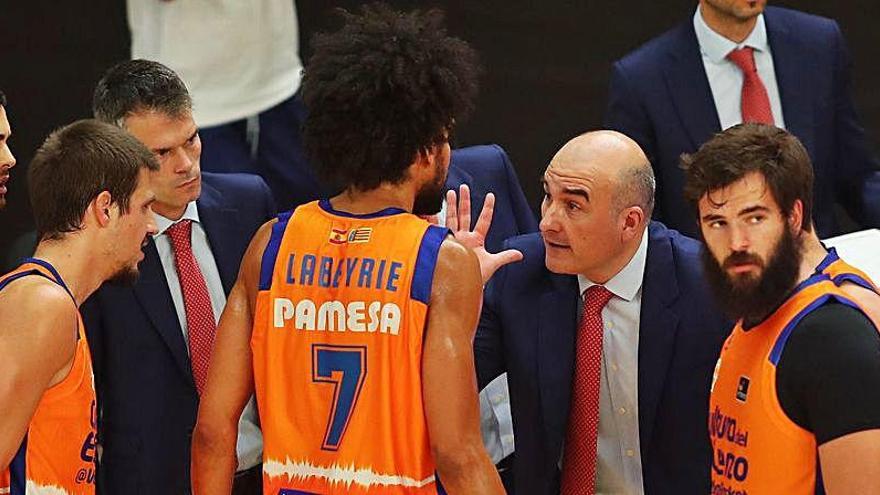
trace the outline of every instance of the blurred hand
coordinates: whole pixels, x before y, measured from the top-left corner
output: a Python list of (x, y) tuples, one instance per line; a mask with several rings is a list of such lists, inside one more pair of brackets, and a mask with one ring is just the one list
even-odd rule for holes
[(520, 251), (512, 249), (493, 254), (486, 251), (485, 246), (485, 239), (491, 225), (494, 210), (495, 198), (493, 192), (487, 195), (480, 214), (473, 230), (470, 230), (471, 218), (471, 207), (469, 187), (465, 184), (461, 184), (458, 195), (455, 190), (447, 190), (446, 199), (447, 204), (445, 224), (452, 232), (456, 240), (476, 254), (479, 261), (483, 284), (485, 285), (494, 273), (501, 267), (509, 263), (521, 260), (523, 256)]

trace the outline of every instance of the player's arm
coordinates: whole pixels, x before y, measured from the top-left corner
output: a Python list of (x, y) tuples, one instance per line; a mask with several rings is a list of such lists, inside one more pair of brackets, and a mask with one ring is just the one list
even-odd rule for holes
[(440, 248), (432, 286), (422, 363), (424, 402), (431, 446), (440, 480), (449, 494), (500, 494), (504, 491), (497, 473), (483, 446), (479, 427), (480, 421), (472, 346), (481, 300), (481, 280), (479, 264), (473, 253), (455, 241), (447, 238)]
[[(868, 348), (859, 350), (858, 355), (850, 357), (856, 370), (853, 379), (861, 378), (875, 385), (870, 387), (874, 395), (874, 399), (863, 398), (860, 402), (868, 407), (860, 415), (866, 424), (859, 426), (859, 420), (851, 420), (848, 430), (874, 425), (874, 429), (862, 430), (839, 437), (821, 444), (818, 449), (825, 489), (829, 495), (844, 494), (863, 495), (880, 494), (880, 483), (865, 483), (865, 480), (880, 480), (880, 431), (878, 422), (880, 401), (876, 400), (877, 388), (880, 384), (880, 340), (876, 335), (876, 330), (870, 327), (867, 321), (862, 320), (863, 329), (869, 338), (855, 346)], [(857, 301), (875, 323), (880, 320), (880, 296), (869, 290), (846, 282), (842, 288), (851, 297)]]
[(254, 391), (250, 340), (252, 332), (254, 310), (258, 288), (262, 255), (268, 242), (274, 221), (263, 225), (254, 236), (244, 256), (237, 281), (228, 298), (218, 326), (206, 388), (201, 399), (195, 431), (193, 436), (191, 473), (193, 493), (197, 495), (230, 494), (232, 487), (232, 480), (237, 466), (236, 445), (239, 419), (243, 409)]
[(845, 282), (839, 287), (850, 297), (857, 302), (876, 326), (880, 325), (880, 296), (873, 291), (851, 282)]
[(880, 478), (880, 428), (853, 433), (830, 441), (819, 446), (819, 455), (822, 471), (822, 476), (826, 492), (830, 495), (844, 494), (851, 495), (873, 495), (880, 494), (880, 483), (875, 482)]
[(777, 368), (777, 393), (783, 410), (795, 423), (812, 432), (816, 439), (825, 491), (828, 495), (880, 494), (880, 485), (864, 481), (880, 479), (880, 358), (880, 336), (876, 328), (864, 314), (843, 304), (827, 304), (807, 315), (791, 333)]
[(3, 355), (0, 359), (0, 450), (0, 467), (8, 466), (18, 450), (41, 398), (46, 389), (64, 379), (69, 371), (74, 357), (77, 338), (77, 310), (69, 295), (59, 287), (39, 276), (28, 276), (9, 284), (0, 295), (0, 345)]

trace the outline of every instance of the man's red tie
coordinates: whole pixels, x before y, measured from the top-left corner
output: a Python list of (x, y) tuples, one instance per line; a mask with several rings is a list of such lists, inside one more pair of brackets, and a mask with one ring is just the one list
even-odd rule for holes
[(584, 292), (583, 313), (578, 329), (576, 340), (575, 371), (573, 381), (571, 405), (563, 458), (561, 490), (561, 495), (580, 495), (593, 494), (595, 481), (599, 414), (599, 394), (601, 371), (603, 337), (602, 310), (614, 294), (598, 284), (590, 287)]
[(166, 233), (170, 239), (175, 258), (175, 264), (182, 291), (185, 310), (192, 372), (198, 393), (201, 395), (205, 387), (214, 341), (216, 326), (207, 285), (192, 251), (191, 236), (192, 220), (181, 220), (167, 229)]
[(752, 122), (773, 125), (774, 121), (766, 88), (758, 75), (752, 47), (744, 47), (730, 52), (727, 57), (742, 70), (744, 77), (741, 95), (741, 112), (742, 122)]

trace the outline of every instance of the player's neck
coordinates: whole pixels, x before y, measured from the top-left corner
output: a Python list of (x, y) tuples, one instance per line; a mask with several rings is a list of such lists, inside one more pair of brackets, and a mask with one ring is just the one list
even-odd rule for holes
[(803, 232), (802, 258), (798, 280), (799, 283), (808, 278), (815, 272), (816, 268), (824, 259), (828, 252), (821, 244), (821, 243), (814, 233), (809, 233)]
[(392, 185), (383, 183), (376, 188), (366, 191), (350, 188), (330, 199), (331, 206), (336, 210), (354, 214), (369, 214), (389, 208), (398, 208), (408, 211), (412, 211), (415, 195), (414, 191), (405, 183)]
[(715, 32), (735, 43), (741, 43), (750, 35), (757, 22), (757, 16), (744, 20), (725, 13), (701, 1), (700, 8), (700, 14), (707, 25)]
[(95, 267), (101, 267), (100, 261), (88, 259), (97, 255), (95, 249), (83, 249), (83, 239), (74, 239), (77, 233), (67, 234), (64, 240), (42, 241), (38, 244), (33, 257), (48, 262), (54, 267), (73, 296), (78, 306), (82, 304), (92, 293), (98, 289), (107, 276)]

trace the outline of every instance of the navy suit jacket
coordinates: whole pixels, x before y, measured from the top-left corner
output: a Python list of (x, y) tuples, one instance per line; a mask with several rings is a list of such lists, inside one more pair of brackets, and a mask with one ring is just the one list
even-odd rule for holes
[[(145, 249), (145, 258), (139, 266), (140, 278), (132, 288), (104, 284), (83, 306), (82, 311), (94, 363), (96, 387), (100, 409), (99, 432), (103, 453), (98, 472), (98, 491), (105, 494), (184, 494), (190, 492), (190, 446), (199, 400), (192, 375), (187, 348), (154, 242), (150, 240)], [(275, 213), (271, 192), (260, 177), (247, 174), (218, 174), (202, 173), (202, 193), (197, 202), (198, 213), (215, 259), (224, 290), (228, 295), (236, 279), (240, 263), (250, 239), (259, 227)]]
[(468, 184), (471, 194), (471, 228), (476, 223), (487, 194), (492, 191), (496, 198), (493, 220), (485, 242), (486, 248), (491, 253), (501, 251), (504, 240), (513, 236), (537, 231), (538, 227), (536, 217), (527, 202), (514, 169), (505, 151), (499, 145), (482, 145), (456, 149), (452, 151), (450, 164), (446, 182), (447, 188), (457, 190), (461, 184)]
[[(707, 423), (710, 380), (721, 346), (732, 326), (716, 309), (702, 275), (699, 243), (652, 221), (649, 227), (646, 265), (642, 289), (638, 358), (638, 417), (644, 487), (647, 494), (708, 494), (711, 462)], [(520, 249), (525, 260), (503, 267), (490, 281), (485, 292), (484, 307), (474, 346), (480, 387), (504, 370), (508, 375), (516, 448), (513, 472), (516, 492), (530, 495), (557, 494), (559, 489), (559, 468), (570, 405), (578, 308), (581, 300), (576, 276), (553, 274), (545, 268), (543, 241), (539, 233), (509, 239), (505, 247)]]
[[(764, 17), (787, 130), (800, 139), (812, 159), (815, 176), (813, 215), (820, 237), (835, 235), (840, 230), (833, 211), (834, 202), (841, 203), (855, 221), (866, 227), (880, 227), (880, 174), (876, 160), (869, 150), (865, 133), (857, 118), (850, 92), (850, 62), (843, 36), (833, 20), (781, 8), (767, 7)], [(605, 127), (622, 132), (638, 142), (652, 162), (658, 182), (656, 216), (670, 227), (692, 236), (697, 233), (696, 215), (683, 199), (684, 176), (678, 165), (681, 153), (691, 153), (721, 129), (692, 21), (689, 17), (685, 22), (642, 46), (615, 63), (612, 70)]]

